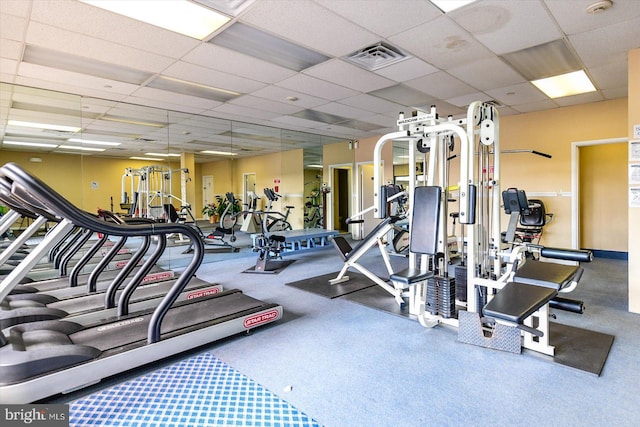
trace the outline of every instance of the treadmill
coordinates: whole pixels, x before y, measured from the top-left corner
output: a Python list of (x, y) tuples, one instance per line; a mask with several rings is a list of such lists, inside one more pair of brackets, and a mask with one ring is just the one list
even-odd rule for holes
[(281, 305), (261, 301), (248, 296), (237, 290), (177, 301), (185, 287), (195, 274), (203, 259), (204, 246), (197, 233), (189, 226), (173, 223), (130, 225), (108, 223), (78, 209), (48, 186), (16, 165), (9, 163), (0, 168), (0, 179), (10, 184), (12, 195), (35, 211), (44, 210), (60, 218), (58, 233), (51, 233), (0, 285), (0, 302), (32, 266), (37, 255), (57, 240), (64, 231), (75, 225), (113, 236), (165, 236), (172, 233), (180, 233), (192, 240), (194, 251), (190, 262), (173, 286), (154, 308), (111, 317), (89, 325), (84, 325), (68, 320), (51, 320), (20, 324), (0, 332), (0, 403), (28, 403), (59, 393), (69, 392), (98, 382), (102, 379), (229, 336), (245, 332), (280, 319), (283, 312)]

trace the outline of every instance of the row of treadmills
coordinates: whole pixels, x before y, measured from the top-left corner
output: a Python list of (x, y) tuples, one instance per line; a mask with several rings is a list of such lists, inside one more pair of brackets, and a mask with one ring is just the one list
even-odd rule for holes
[[(222, 290), (221, 286), (194, 277), (203, 259), (204, 247), (198, 233), (189, 226), (172, 223), (155, 223), (144, 220), (124, 220), (106, 211), (93, 214), (80, 210), (44, 183), (15, 164), (9, 163), (0, 168), (0, 203), (11, 208), (0, 220), (0, 236), (21, 216), (31, 218), (31, 225), (15, 239), (3, 242), (0, 248), (0, 403), (31, 403), (59, 393), (69, 392), (98, 382), (102, 379), (232, 335), (248, 331), (282, 318), (282, 306), (252, 298), (237, 290)], [(180, 275), (160, 269), (156, 263), (167, 248), (167, 235), (180, 234), (190, 239), (194, 249), (189, 263)], [(39, 244), (29, 247), (28, 241), (42, 225), (55, 223)], [(139, 246), (131, 250), (126, 250), (127, 239)]]

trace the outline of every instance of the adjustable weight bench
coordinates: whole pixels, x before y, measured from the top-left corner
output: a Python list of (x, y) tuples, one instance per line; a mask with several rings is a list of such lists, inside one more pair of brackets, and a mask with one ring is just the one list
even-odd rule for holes
[(344, 263), (342, 269), (335, 278), (329, 280), (329, 285), (336, 285), (348, 281), (347, 270), (352, 267), (357, 270), (393, 296), (398, 304), (403, 307), (405, 302), (402, 298), (402, 290), (396, 289), (384, 280), (376, 275), (358, 262), (363, 255), (376, 244), (379, 248), (388, 271), (392, 271), (388, 255), (382, 243), (382, 238), (393, 228), (393, 224), (402, 218), (390, 216), (381, 221), (366, 237), (353, 247), (341, 236), (334, 236), (331, 241), (342, 259)]
[[(482, 309), (483, 316), (523, 330), (529, 333), (524, 335), (524, 347), (552, 355), (555, 349), (549, 344), (549, 304), (559, 293), (572, 291), (577, 285), (584, 270), (579, 266), (529, 260), (516, 271), (513, 277), (513, 281), (507, 283)], [(592, 253), (588, 251), (579, 251), (550, 248), (541, 248), (541, 255), (551, 258), (588, 262), (592, 261)], [(534, 317), (538, 319), (534, 326)]]

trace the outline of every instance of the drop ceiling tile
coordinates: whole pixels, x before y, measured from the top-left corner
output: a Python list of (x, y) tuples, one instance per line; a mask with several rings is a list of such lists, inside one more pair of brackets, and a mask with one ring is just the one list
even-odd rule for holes
[(276, 115), (283, 115), (295, 113), (304, 109), (302, 106), (292, 103), (286, 104), (287, 103), (273, 101), (249, 95), (244, 95), (228, 102), (228, 103), (273, 113)]
[(490, 96), (482, 92), (478, 92), (470, 94), (461, 96), (445, 100), (450, 104), (461, 108), (465, 108), (469, 106), (472, 102), (479, 101), (486, 101), (491, 100)]
[(397, 85), (372, 92), (368, 94), (374, 96), (405, 106), (414, 106), (433, 103), (437, 100), (429, 95), (403, 85), (402, 83)]
[(295, 71), (266, 62), (210, 43), (203, 43), (191, 51), (182, 58), (183, 61), (191, 63), (212, 69), (226, 72), (257, 81), (268, 83), (274, 83), (292, 76), (296, 74)]
[(4, 39), (0, 39), (0, 57), (3, 58), (18, 61), (21, 57), (23, 49), (23, 43), (2, 38)]
[(302, 74), (299, 74), (277, 83), (277, 86), (297, 91), (321, 98), (334, 101), (357, 95), (358, 92), (326, 81)]
[(3, 1), (0, 10), (0, 14), (7, 14), (26, 18), (29, 14), (31, 6), (31, 2), (22, 0), (16, 0), (12, 1)]
[(539, 100), (541, 101), (530, 102), (521, 104), (513, 105), (510, 107), (520, 113), (523, 113), (539, 111), (548, 110), (559, 107), (551, 100)]
[(340, 100), (340, 104), (344, 104), (374, 113), (386, 114), (390, 112), (398, 112), (404, 109), (402, 105), (377, 97), (366, 94), (363, 94)]
[(363, 121), (371, 123), (378, 125), (382, 129), (386, 129), (391, 128), (397, 131), (397, 125), (396, 125), (398, 118), (398, 114), (393, 116), (378, 114), (375, 115), (367, 116), (360, 119)]
[(483, 44), (497, 54), (502, 54), (515, 51), (545, 43), (562, 37), (553, 20), (543, 5), (537, 1), (520, 1), (487, 0), (471, 4), (464, 8), (452, 12), (448, 15)]
[(385, 0), (316, 0), (316, 2), (364, 28), (385, 38), (399, 32), (432, 20), (442, 14), (437, 7), (426, 1), (404, 0), (389, 1)]
[(545, 95), (530, 83), (523, 83), (521, 84), (513, 85), (506, 87), (484, 91), (494, 99), (505, 105), (517, 105), (547, 100), (547, 96)]
[(385, 87), (392, 86), (395, 82), (371, 72), (345, 62), (339, 59), (334, 59), (320, 64), (302, 72), (305, 74), (363, 92), (367, 92)]
[(599, 92), (597, 91), (588, 93), (570, 96), (558, 98), (554, 98), (554, 102), (560, 106), (567, 106), (597, 102), (602, 101), (606, 98)]
[(618, 88), (607, 89), (603, 90), (602, 91), (603, 96), (607, 99), (611, 99), (624, 98), (628, 96), (628, 85), (627, 87), (626, 85)]
[(600, 13), (594, 14), (590, 14), (586, 12), (586, 7), (597, 2), (594, 0), (565, 0), (561, 1), (549, 0), (545, 0), (545, 4), (552, 14), (562, 29), (566, 34), (571, 35), (587, 31), (593, 30), (600, 27), (620, 23), (640, 16), (640, 6), (636, 0), (630, 0), (614, 1), (614, 7)]
[(229, 104), (231, 103), (227, 103), (213, 109), (215, 112), (219, 112), (228, 114), (232, 114), (237, 116), (248, 117), (254, 117), (259, 119), (270, 120), (274, 119), (280, 115), (280, 114), (268, 112), (267, 111), (250, 108), (239, 105)]
[(211, 109), (221, 104), (220, 102), (216, 101), (192, 96), (184, 95), (173, 92), (168, 92), (163, 90), (146, 87), (141, 87), (133, 93), (131, 97), (126, 99), (127, 103), (139, 99), (146, 102), (134, 102), (140, 104), (154, 106), (161, 108), (165, 108), (178, 111), (193, 112)]
[(335, 115), (355, 119), (359, 119), (366, 116), (370, 115), (371, 112), (356, 108), (336, 102), (332, 103), (328, 103), (317, 107), (314, 110)]
[(375, 71), (375, 73), (400, 83), (406, 81), (414, 79), (418, 77), (437, 72), (439, 70), (435, 67), (417, 58), (411, 58), (388, 66)]
[(284, 1), (272, 0), (262, 0), (257, 2), (241, 17), (240, 21), (249, 23), (253, 26), (280, 36), (288, 40), (307, 47), (311, 47), (321, 53), (328, 54), (339, 57), (379, 41), (378, 36), (360, 27), (353, 25), (346, 19), (309, 0)]
[(218, 71), (181, 61), (173, 64), (163, 71), (162, 75), (176, 78), (187, 81), (206, 85), (222, 89), (229, 90), (241, 93), (248, 93), (263, 88), (267, 84), (248, 79), (231, 74)]
[(18, 61), (6, 58), (0, 58), (0, 74), (2, 77), (2, 81), (12, 82), (13, 78), (17, 71), (18, 65)]
[(447, 99), (475, 92), (478, 90), (464, 83), (451, 75), (442, 71), (405, 82), (406, 86), (410, 87), (439, 99)]
[(160, 72), (175, 61), (165, 56), (158, 55), (110, 42), (34, 22), (31, 22), (27, 34), (26, 43), (48, 48), (52, 50), (71, 54), (105, 62), (151, 72)]
[[(251, 95), (262, 98), (278, 102), (284, 102), (293, 104), (302, 108), (313, 108), (319, 105), (327, 104), (327, 100), (292, 90), (272, 85), (266, 87), (252, 92)], [(287, 100), (287, 97), (294, 97), (298, 99), (294, 101)]]
[(638, 42), (640, 39), (640, 17), (621, 22), (621, 23), (574, 35), (569, 37), (569, 40), (587, 67), (598, 66), (602, 65), (608, 62), (614, 62), (626, 56), (629, 50), (639, 47)]
[(290, 125), (294, 125), (299, 127), (299, 129), (309, 129), (316, 128), (328, 125), (325, 123), (309, 120), (287, 115), (288, 116), (282, 116), (272, 119), (272, 121), (277, 123), (280, 125), (285, 124)]
[(402, 50), (427, 62), (441, 69), (445, 69), (469, 63), (493, 56), (491, 52), (454, 22), (445, 15), (430, 22), (395, 35), (389, 38), (390, 42)]
[(33, 21), (43, 23), (53, 27), (73, 29), (77, 34), (99, 39), (125, 47), (174, 58), (179, 58), (201, 42), (198, 40), (96, 7), (76, 1), (65, 3), (62, 8), (59, 1), (34, 1), (31, 16)]
[(1, 13), (0, 16), (0, 37), (3, 39), (7, 39), (17, 41), (24, 41), (24, 36), (28, 21), (27, 19), (12, 15)]
[(589, 73), (598, 89), (608, 89), (621, 87), (627, 85), (628, 77), (628, 65), (627, 60), (620, 61), (603, 64), (604, 65), (589, 68)]
[(78, 87), (103, 91), (107, 88), (109, 93), (124, 95), (128, 95), (135, 91), (138, 87), (137, 85), (87, 75), (33, 64), (25, 62), (19, 64), (19, 74), (25, 77), (54, 82), (59, 82), (63, 84), (69, 84), (65, 82), (72, 82), (73, 87), (80, 88)]
[(31, 87), (65, 93), (82, 93), (84, 96), (122, 101), (127, 96), (122, 94), (115, 94), (104, 88), (101, 89), (81, 87), (65, 82), (43, 80), (38, 78), (17, 75), (15, 80), (15, 84), (27, 87)]
[(456, 67), (447, 70), (450, 74), (481, 91), (505, 85), (511, 85), (525, 82), (526, 80), (518, 73), (498, 58), (492, 57), (478, 60), (474, 62)]

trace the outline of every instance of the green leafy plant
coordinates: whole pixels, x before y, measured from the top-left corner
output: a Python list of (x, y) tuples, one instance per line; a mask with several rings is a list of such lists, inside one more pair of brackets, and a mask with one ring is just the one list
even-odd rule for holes
[(204, 206), (202, 210), (202, 214), (211, 217), (216, 215), (220, 215), (218, 213), (218, 207), (219, 206), (214, 203), (209, 203)]

